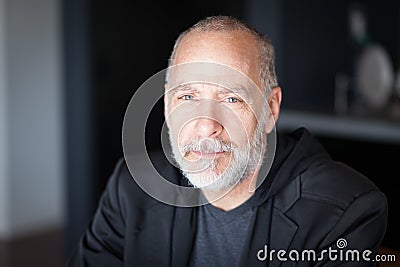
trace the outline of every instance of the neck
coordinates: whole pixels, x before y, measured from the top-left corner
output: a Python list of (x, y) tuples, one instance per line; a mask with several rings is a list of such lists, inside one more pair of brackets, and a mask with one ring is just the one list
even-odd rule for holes
[(252, 174), (248, 177), (243, 180), (228, 191), (218, 192), (212, 191), (208, 191), (203, 189), (202, 191), (207, 200), (214, 206), (224, 211), (228, 211), (233, 209), (239, 206), (248, 200), (252, 196), (254, 195), (255, 191), (255, 187), (258, 174), (258, 170)]
[[(213, 191), (209, 191), (203, 188), (202, 191), (207, 200), (214, 206), (224, 211), (228, 211), (233, 209), (239, 206), (245, 202), (251, 197), (253, 196), (255, 192), (258, 175), (261, 168), (262, 161), (257, 167), (255, 171), (236, 185), (231, 189), (226, 190), (217, 192)], [(266, 143), (264, 140), (261, 150), (264, 156), (266, 149)]]

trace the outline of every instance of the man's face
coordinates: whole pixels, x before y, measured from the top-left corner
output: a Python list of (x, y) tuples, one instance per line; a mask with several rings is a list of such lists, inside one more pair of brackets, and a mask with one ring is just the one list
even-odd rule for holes
[[(221, 190), (231, 186), (250, 175), (255, 168), (262, 154), (265, 136), (265, 128), (262, 120), (266, 118), (265, 113), (264, 96), (261, 90), (261, 84), (259, 76), (259, 62), (256, 43), (249, 34), (241, 31), (229, 32), (190, 33), (182, 40), (177, 50), (174, 65), (188, 63), (186, 68), (177, 69), (172, 75), (165, 99), (166, 109), (166, 118), (169, 129), (171, 143), (175, 159), (185, 175), (194, 186), (202, 188), (206, 186), (211, 190)], [(186, 79), (194, 72), (198, 73), (201, 79)], [(210, 62), (196, 64), (196, 62)]]

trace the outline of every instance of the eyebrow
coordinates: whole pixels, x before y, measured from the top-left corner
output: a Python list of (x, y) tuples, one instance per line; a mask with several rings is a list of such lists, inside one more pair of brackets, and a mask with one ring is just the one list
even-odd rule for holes
[(221, 89), (219, 89), (218, 92), (220, 95), (221, 93), (224, 94), (232, 93), (237, 94), (247, 94), (247, 91), (244, 89), (240, 87), (234, 87), (236, 88), (232, 88), (226, 89), (227, 88)]
[(180, 85), (182, 86), (178, 86), (170, 90), (170, 92), (174, 94), (180, 92), (189, 92), (198, 93), (199, 91), (199, 90), (191, 86), (185, 85)]
[[(235, 87), (233, 88), (222, 88), (217, 90), (218, 94), (227, 94), (231, 93), (238, 94), (247, 94), (247, 91), (244, 89), (240, 87)], [(191, 86), (185, 85), (181, 86), (178, 86), (170, 90), (171, 93), (175, 94), (181, 92), (186, 92), (199, 93), (199, 90), (196, 88)]]

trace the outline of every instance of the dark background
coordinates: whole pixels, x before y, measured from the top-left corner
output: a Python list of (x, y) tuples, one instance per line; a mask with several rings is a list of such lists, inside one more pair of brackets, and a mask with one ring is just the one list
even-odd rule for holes
[[(309, 0), (305, 1), (274, 0), (230, 1), (226, 0), (210, 1), (146, 1), (64, 0), (64, 40), (67, 130), (68, 213), (67, 236), (67, 256), (87, 226), (97, 204), (98, 199), (115, 164), (122, 155), (122, 122), (125, 110), (136, 89), (155, 73), (165, 68), (175, 40), (181, 32), (202, 18), (212, 15), (231, 15), (243, 20), (262, 32), (270, 36), (276, 47), (277, 75), (284, 94), (283, 109), (294, 109), (333, 112), (334, 84), (335, 76), (339, 71), (351, 75), (354, 59), (354, 52), (347, 29), (347, 12), (353, 1), (342, 0), (330, 1)], [(400, 200), (397, 193), (399, 186), (398, 161), (399, 145), (364, 142), (358, 140), (329, 137), (319, 137), (322, 142), (335, 159), (345, 162), (369, 176), (385, 193), (388, 197), (390, 215), (388, 229), (383, 245), (400, 249), (399, 217), (396, 205)], [(372, 40), (381, 44), (386, 48), (396, 69), (399, 65), (400, 1), (362, 1), (368, 15), (368, 29)], [(159, 146), (157, 129), (163, 124), (161, 103), (152, 114), (151, 128), (147, 130), (150, 140), (149, 147), (156, 150)]]

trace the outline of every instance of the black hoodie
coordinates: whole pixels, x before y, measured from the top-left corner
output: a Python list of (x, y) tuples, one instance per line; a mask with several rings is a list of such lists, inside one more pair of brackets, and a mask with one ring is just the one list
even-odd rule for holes
[[(387, 216), (387, 205), (385, 196), (367, 178), (344, 164), (333, 161), (318, 142), (304, 129), (299, 129), (289, 135), (278, 135), (276, 154), (268, 176), (255, 192), (254, 212), (240, 258), (240, 266), (336, 266), (340, 264), (344, 266), (374, 266), (373, 258), (385, 233)], [(189, 262), (196, 230), (197, 207), (176, 207), (159, 202), (148, 195), (135, 183), (124, 161), (120, 160), (101, 198), (98, 208), (94, 217), (67, 266), (187, 266)], [(152, 160), (161, 174), (176, 184), (186, 184), (179, 171), (169, 164), (164, 158), (157, 157)], [(356, 260), (357, 252), (346, 253), (346, 251), (358, 249), (358, 261), (352, 261), (352, 257)]]

